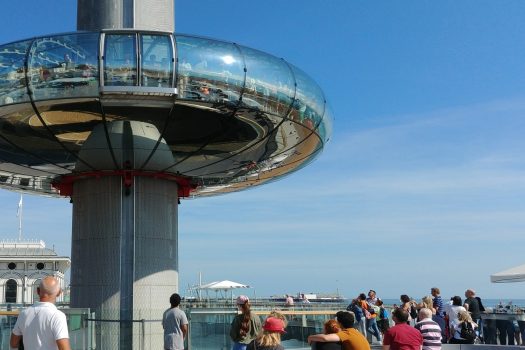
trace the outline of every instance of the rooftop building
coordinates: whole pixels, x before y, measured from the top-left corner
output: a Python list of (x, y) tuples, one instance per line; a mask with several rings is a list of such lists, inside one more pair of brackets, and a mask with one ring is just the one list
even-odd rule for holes
[[(0, 240), (0, 304), (6, 303), (21, 304), (31, 304), (39, 299), (35, 291), (42, 278), (49, 275), (55, 276), (59, 280), (62, 290), (66, 288), (64, 277), (65, 273), (71, 265), (70, 257), (58, 256), (54, 250), (47, 248), (44, 241), (38, 240)], [(57, 299), (58, 303), (63, 301), (63, 294)]]

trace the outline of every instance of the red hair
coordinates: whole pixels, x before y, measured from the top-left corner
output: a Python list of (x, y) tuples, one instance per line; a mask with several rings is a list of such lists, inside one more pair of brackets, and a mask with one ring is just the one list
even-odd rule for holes
[(340, 324), (335, 320), (328, 320), (324, 325), (324, 333), (326, 334), (330, 334), (337, 333), (342, 330), (342, 328)]

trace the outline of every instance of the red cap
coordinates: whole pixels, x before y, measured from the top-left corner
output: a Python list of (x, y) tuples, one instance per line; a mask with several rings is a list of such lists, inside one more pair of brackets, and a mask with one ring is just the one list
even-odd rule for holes
[(267, 331), (273, 332), (286, 333), (284, 329), (284, 321), (278, 318), (272, 317), (268, 317), (265, 322), (263, 326), (263, 329)]

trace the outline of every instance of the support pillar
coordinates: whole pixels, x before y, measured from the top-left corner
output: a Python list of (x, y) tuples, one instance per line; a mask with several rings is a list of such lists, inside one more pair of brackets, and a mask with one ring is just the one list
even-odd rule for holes
[[(79, 175), (72, 181), (73, 221), (72, 235), (71, 308), (91, 308), (96, 318), (96, 349), (119, 349), (163, 349), (163, 332), (160, 321), (164, 310), (168, 308), (170, 295), (178, 290), (177, 210), (178, 206), (178, 184), (173, 178), (163, 176), (162, 169), (174, 163), (171, 151), (164, 141), (159, 142), (160, 135), (156, 127), (150, 124), (136, 121), (115, 121), (108, 124), (106, 128), (102, 124), (97, 126), (83, 145), (79, 155), (87, 163), (92, 164), (103, 170), (94, 173), (81, 161), (75, 166)], [(135, 170), (142, 167), (143, 172)]]
[[(169, 304), (169, 296), (178, 290), (177, 223), (177, 182), (147, 177), (135, 177), (129, 192), (120, 177), (114, 176), (80, 180), (74, 183), (73, 202), (73, 215), (71, 307), (89, 307), (95, 310), (97, 320), (96, 335), (97, 349), (163, 349), (163, 334), (161, 325), (158, 321)], [(144, 335), (141, 320), (146, 320)]]

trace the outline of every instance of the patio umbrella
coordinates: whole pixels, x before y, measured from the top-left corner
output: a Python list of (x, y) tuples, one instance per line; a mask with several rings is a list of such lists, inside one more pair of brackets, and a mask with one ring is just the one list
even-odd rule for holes
[(520, 265), (491, 275), (490, 278), (492, 283), (502, 283), (517, 282), (521, 282), (525, 281), (525, 265)]
[(221, 281), (213, 282), (200, 286), (199, 289), (204, 290), (214, 290), (217, 292), (221, 290), (225, 292), (226, 293), (229, 289), (231, 292), (231, 297), (233, 300), (233, 291), (234, 289), (245, 288), (250, 288), (250, 286), (232, 281), (226, 280)]
[(225, 281), (213, 282), (200, 287), (206, 289), (227, 289), (246, 288), (250, 288), (250, 286), (235, 282), (227, 280), (223, 280)]

